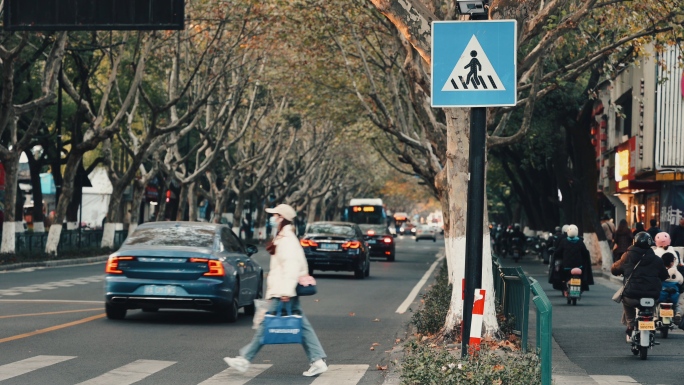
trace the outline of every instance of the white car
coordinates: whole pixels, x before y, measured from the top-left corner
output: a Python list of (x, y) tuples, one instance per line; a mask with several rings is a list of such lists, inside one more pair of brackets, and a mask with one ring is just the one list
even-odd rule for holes
[(415, 230), (415, 239), (417, 243), (421, 239), (431, 239), (436, 242), (437, 233), (437, 229), (435, 227), (428, 225), (418, 225)]

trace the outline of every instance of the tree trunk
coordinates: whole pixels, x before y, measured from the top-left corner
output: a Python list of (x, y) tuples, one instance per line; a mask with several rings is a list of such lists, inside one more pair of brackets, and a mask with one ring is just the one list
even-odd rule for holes
[(188, 186), (188, 203), (189, 221), (198, 221), (198, 211), (197, 194), (196, 187), (198, 182), (191, 182)]
[(307, 223), (312, 223), (316, 221), (316, 216), (318, 207), (320, 202), (320, 198), (315, 198), (310, 201), (310, 202), (307, 209)]
[(234, 211), (233, 220), (233, 231), (238, 237), (242, 238), (241, 234), (242, 216), (243, 214), (245, 197), (243, 193), (239, 193), (236, 200), (236, 206)]
[(2, 244), (0, 249), (0, 253), (15, 253), (15, 234), (16, 228), (15, 218), (18, 174), (19, 160), (20, 154), (11, 151), (9, 157), (2, 158), (2, 162), (5, 169), (5, 190), (4, 213), (4, 219), (2, 235)]
[(178, 198), (178, 206), (176, 216), (176, 221), (182, 221), (184, 216), (185, 210), (185, 206), (187, 201), (188, 189), (187, 184), (182, 184), (180, 192)]
[(129, 226), (128, 233), (129, 237), (135, 230), (140, 222), (140, 208), (143, 200), (145, 189), (145, 184), (140, 179), (136, 179), (133, 181), (132, 196), (131, 219)]
[[(260, 241), (267, 239), (267, 235), (265, 223), (266, 223), (266, 214), (264, 210), (263, 204), (259, 203), (256, 208), (257, 212), (255, 226), (257, 234), (256, 239)], [(259, 199), (258, 202), (263, 202), (263, 199)]]
[(62, 224), (65, 218), (67, 207), (71, 200), (73, 194), (74, 184), (78, 168), (82, 159), (81, 153), (74, 153), (73, 150), (69, 157), (65, 168), (62, 192), (57, 205), (54, 224), (58, 226), (51, 226), (46, 244), (45, 252), (48, 254), (56, 255), (62, 228), (61, 224)]
[[(470, 109), (453, 109), (444, 109), (447, 120), (447, 159), (445, 168), (438, 179), (446, 180), (446, 186), (440, 181), (435, 185), (446, 199), (440, 199), (443, 203), (443, 216), (445, 217), (445, 250), (449, 272), (450, 282), (453, 286), (449, 311), (446, 318), (445, 327), (445, 334), (451, 334), (455, 328), (459, 326), (463, 315), (462, 283), (465, 276), (467, 199), (468, 181)], [(489, 293), (493, 293), (493, 282), (491, 253), (489, 239), (488, 227), (483, 223), (485, 230), (483, 234), (482, 288)], [(485, 302), (484, 326), (487, 334), (491, 334), (499, 329), (496, 317), (494, 295), (487, 295)]]
[(116, 224), (120, 222), (119, 215), (124, 192), (126, 185), (116, 182), (113, 187), (109, 203), (106, 222), (103, 231), (103, 235), (101, 243), (101, 248), (114, 248), (114, 240)]

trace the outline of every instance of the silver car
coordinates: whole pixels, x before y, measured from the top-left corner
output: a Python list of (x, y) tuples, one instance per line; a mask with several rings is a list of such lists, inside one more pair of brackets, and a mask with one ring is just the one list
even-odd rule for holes
[(432, 226), (428, 225), (417, 225), (415, 233), (415, 239), (417, 243), (421, 239), (430, 239), (434, 242), (436, 242), (437, 232), (436, 228)]

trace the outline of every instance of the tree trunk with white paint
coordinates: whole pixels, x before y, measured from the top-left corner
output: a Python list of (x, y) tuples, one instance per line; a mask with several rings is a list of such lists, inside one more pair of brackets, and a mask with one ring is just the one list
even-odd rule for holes
[[(469, 175), (468, 165), (469, 161), (469, 143), (470, 109), (444, 109), (447, 117), (447, 158), (446, 167), (441, 176), (446, 178), (446, 186), (438, 183), (438, 187), (445, 195), (443, 200), (443, 214), (448, 211), (448, 227), (445, 221), (445, 251), (449, 269), (449, 280), (453, 287), (450, 304), (450, 308), (446, 318), (445, 331), (450, 332), (460, 325), (463, 315), (463, 280), (465, 275), (466, 241), (467, 196)], [(482, 289), (486, 289), (485, 312), (483, 319), (485, 328), (485, 334), (491, 334), (498, 331), (494, 298), (490, 239), (487, 225), (483, 224)]]
[(56, 255), (61, 233), (63, 227), (60, 223), (56, 223), (51, 225), (48, 233), (48, 237), (46, 243), (46, 253), (49, 254)]
[(3, 226), (2, 235), (2, 244), (0, 249), (0, 253), (5, 254), (11, 254), (15, 253), (15, 242), (16, 238), (15, 233), (15, 228), (16, 226), (14, 221), (10, 222), (4, 222)]
[(102, 239), (101, 244), (101, 248), (113, 248), (114, 246), (115, 231), (117, 226), (117, 223), (106, 222), (104, 226)]

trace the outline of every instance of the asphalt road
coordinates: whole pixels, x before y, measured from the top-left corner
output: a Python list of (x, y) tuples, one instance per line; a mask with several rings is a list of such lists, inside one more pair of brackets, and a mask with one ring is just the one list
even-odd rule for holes
[[(369, 279), (355, 280), (351, 272), (315, 274), (319, 290), (316, 296), (303, 298), (303, 308), (315, 329), (328, 356), (329, 372), (317, 378), (304, 378), (301, 373), (310, 366), (300, 345), (265, 346), (253, 361), (254, 369), (242, 375), (227, 367), (221, 357), (233, 355), (253, 337), (252, 318), (242, 314), (234, 325), (221, 323), (209, 312), (163, 310), (157, 313), (130, 311), (124, 321), (112, 321), (105, 318), (103, 308), (103, 262), (90, 265), (40, 269), (27, 269), (0, 273), (0, 384), (48, 384), (55, 385), (92, 384), (102, 385), (113, 384), (240, 384), (383, 384), (385, 371), (377, 368), (389, 365), (389, 351), (403, 338), (412, 312), (400, 314), (396, 312), (434, 262), (444, 240), (415, 242), (411, 237), (399, 237), (396, 262), (373, 260)], [(263, 250), (253, 257), (268, 271), (268, 256)], [(411, 306), (418, 307), (419, 295)]]
[[(684, 331), (677, 329), (671, 332), (666, 340), (656, 333), (656, 341), (661, 343), (650, 350), (646, 361), (642, 361), (631, 353), (629, 346), (625, 341), (625, 328), (620, 322), (622, 307), (610, 299), (620, 285), (600, 276), (594, 278), (595, 284), (583, 296), (576, 306), (567, 305), (560, 291), (553, 290), (546, 275), (548, 265), (542, 264), (538, 258), (528, 254), (518, 263), (526, 273), (539, 281), (547, 294), (553, 306), (553, 336), (559, 347), (553, 354), (553, 374), (568, 376), (594, 376), (607, 382), (596, 382), (602, 385), (631, 383), (628, 378), (622, 378), (618, 376), (626, 376), (643, 385), (653, 385), (658, 384), (679, 385), (684, 384)], [(502, 260), (504, 266), (515, 266), (511, 258)], [(530, 332), (534, 332), (534, 324), (530, 323)]]

